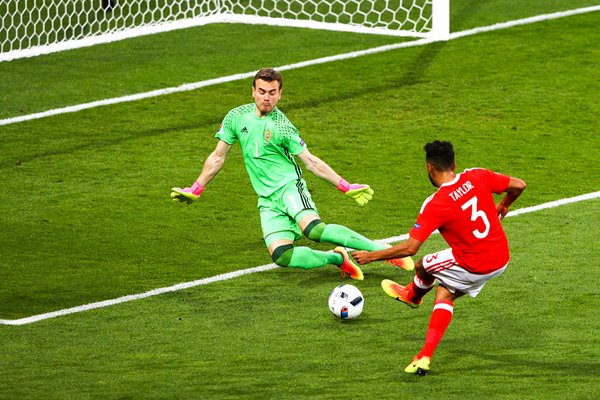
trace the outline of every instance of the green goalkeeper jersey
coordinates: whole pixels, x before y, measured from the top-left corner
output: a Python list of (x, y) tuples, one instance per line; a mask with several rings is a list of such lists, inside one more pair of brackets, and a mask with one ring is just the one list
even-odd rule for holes
[(215, 137), (231, 145), (238, 141), (241, 147), (246, 168), (255, 192), (260, 196), (267, 197), (291, 181), (299, 181), (302, 177), (302, 172), (293, 156), (300, 154), (306, 147), (296, 128), (278, 108), (262, 118), (256, 115), (256, 105), (252, 103), (232, 109), (225, 117)]

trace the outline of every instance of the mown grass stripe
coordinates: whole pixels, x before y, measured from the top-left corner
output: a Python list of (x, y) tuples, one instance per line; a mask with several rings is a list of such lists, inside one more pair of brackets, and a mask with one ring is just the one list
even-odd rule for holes
[[(234, 271), (227, 273), (192, 281), (180, 283), (172, 286), (154, 289), (143, 293), (128, 295), (113, 299), (83, 305), (14, 320), (10, 320), (0, 319), (0, 324), (5, 325), (26, 325), (44, 320), (81, 312), (115, 305), (135, 300), (156, 296), (161, 294), (168, 293), (240, 277), (245, 275), (272, 270), (279, 267), (272, 263), (264, 265), (246, 269)], [(600, 198), (600, 191), (558, 200), (516, 210), (509, 212), (506, 217), (516, 216), (529, 213), (579, 202)], [(408, 235), (403, 235), (380, 240), (380, 242), (391, 243), (406, 239)]]

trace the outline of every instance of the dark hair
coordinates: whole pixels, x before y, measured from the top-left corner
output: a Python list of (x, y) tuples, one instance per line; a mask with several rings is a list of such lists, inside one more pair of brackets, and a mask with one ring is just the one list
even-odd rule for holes
[(258, 71), (255, 76), (253, 82), (253, 87), (256, 87), (255, 83), (259, 79), (268, 82), (276, 81), (279, 82), (279, 89), (283, 88), (282, 87), (282, 75), (277, 71), (273, 69), (269, 68), (263, 68)]
[(424, 146), (424, 150), (426, 153), (426, 161), (433, 165), (437, 170), (443, 171), (451, 169), (454, 163), (454, 149), (452, 143), (445, 141), (441, 141), (437, 140), (433, 142), (428, 143)]

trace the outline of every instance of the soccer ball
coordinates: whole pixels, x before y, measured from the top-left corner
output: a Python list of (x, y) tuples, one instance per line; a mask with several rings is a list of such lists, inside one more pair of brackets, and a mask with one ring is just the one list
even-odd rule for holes
[(362, 294), (359, 289), (352, 285), (348, 284), (336, 286), (330, 293), (328, 303), (330, 311), (337, 317), (343, 319), (350, 319), (358, 317), (362, 312), (364, 304), (364, 299)]

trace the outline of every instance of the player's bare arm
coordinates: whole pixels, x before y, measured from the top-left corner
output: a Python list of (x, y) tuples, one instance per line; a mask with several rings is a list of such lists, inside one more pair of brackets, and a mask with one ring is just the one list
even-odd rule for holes
[(522, 180), (511, 176), (509, 184), (505, 192), (505, 196), (501, 199), (496, 208), (500, 219), (504, 218), (508, 212), (510, 205), (519, 197), (526, 187), (526, 183)]
[(418, 251), (422, 243), (422, 242), (416, 239), (410, 237), (405, 241), (386, 249), (371, 252), (365, 251), (357, 251), (352, 253), (352, 257), (360, 264), (366, 264), (375, 261), (402, 258), (415, 255)]
[(307, 168), (310, 171), (318, 177), (330, 183), (336, 187), (341, 179), (342, 179), (340, 175), (335, 172), (329, 165), (318, 157), (314, 155), (307, 149), (304, 149), (298, 156)]
[(204, 187), (216, 176), (223, 166), (227, 155), (229, 151), (232, 146), (225, 142), (221, 140), (219, 140), (215, 149), (209, 156), (205, 162), (201, 173), (195, 182)]
[(223, 166), (226, 156), (231, 146), (225, 142), (220, 140), (215, 149), (210, 155), (205, 162), (201, 173), (191, 187), (183, 188), (175, 187), (171, 189), (171, 197), (173, 201), (182, 202), (189, 204), (198, 201), (207, 184), (214, 178)]
[(325, 162), (305, 149), (298, 156), (308, 169), (314, 174), (320, 178), (325, 180), (334, 185), (341, 191), (349, 197), (353, 199), (358, 205), (363, 206), (371, 200), (374, 192), (369, 185), (359, 184), (351, 184), (338, 174)]

